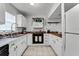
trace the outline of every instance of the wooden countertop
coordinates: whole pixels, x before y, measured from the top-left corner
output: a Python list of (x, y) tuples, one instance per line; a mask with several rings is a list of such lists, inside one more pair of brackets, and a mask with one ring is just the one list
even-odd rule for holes
[(61, 34), (55, 33), (47, 33), (50, 34), (55, 35), (61, 38), (62, 38), (62, 34), (60, 33)]
[[(55, 35), (62, 38), (62, 35), (60, 31), (60, 35), (58, 32), (48, 32), (50, 33), (44, 32), (26, 32), (24, 33), (19, 32), (15, 33), (12, 33), (12, 35), (17, 35), (24, 34), (22, 35), (30, 33), (33, 34), (33, 33), (40, 34), (41, 33), (46, 34), (50, 34)], [(11, 33), (7, 33), (9, 34), (3, 34), (6, 36), (11, 35)], [(1, 34), (0, 33), (0, 35), (1, 35)]]
[(50, 33), (42, 32), (26, 32), (27, 35), (29, 33), (34, 34), (32, 33), (40, 34), (41, 33), (46, 34), (50, 34), (55, 35), (61, 38), (62, 38), (62, 35), (60, 31), (60, 33), (56, 32), (48, 32)]

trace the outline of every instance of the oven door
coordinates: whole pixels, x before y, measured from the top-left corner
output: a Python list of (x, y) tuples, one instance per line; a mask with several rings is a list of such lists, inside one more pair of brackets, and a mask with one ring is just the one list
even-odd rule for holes
[(33, 34), (33, 44), (43, 44), (43, 34)]
[(0, 47), (0, 56), (8, 56), (9, 54), (9, 45), (7, 43), (7, 45)]

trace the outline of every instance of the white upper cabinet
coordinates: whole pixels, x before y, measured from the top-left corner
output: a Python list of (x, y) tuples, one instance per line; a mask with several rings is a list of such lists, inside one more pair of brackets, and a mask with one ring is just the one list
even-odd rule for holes
[(19, 14), (18, 16), (17, 14), (17, 21), (18, 27), (26, 27), (26, 19), (23, 15)]
[(5, 4), (0, 4), (0, 24), (4, 24), (5, 22)]

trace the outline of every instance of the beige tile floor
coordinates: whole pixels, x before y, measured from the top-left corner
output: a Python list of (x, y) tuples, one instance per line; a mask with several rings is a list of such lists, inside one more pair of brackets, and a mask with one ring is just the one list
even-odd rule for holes
[(50, 46), (29, 46), (24, 53), (23, 56), (55, 56), (54, 52)]

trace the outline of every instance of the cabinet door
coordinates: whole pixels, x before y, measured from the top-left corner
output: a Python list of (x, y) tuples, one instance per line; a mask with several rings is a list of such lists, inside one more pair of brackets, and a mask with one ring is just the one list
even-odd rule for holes
[(51, 47), (53, 48), (55, 43), (55, 39), (54, 39), (53, 35), (49, 35), (50, 39), (49, 37), (50, 41), (49, 39)]
[(18, 27), (21, 27), (22, 25), (22, 15), (17, 15), (17, 21)]
[[(22, 38), (24, 42), (24, 45), (27, 46), (27, 35), (24, 35)], [(24, 38), (24, 39), (23, 39)]]
[(44, 34), (44, 43), (45, 45), (49, 45), (49, 35), (48, 34)]
[(24, 39), (22, 40), (20, 37), (21, 40), (18, 42), (17, 47), (17, 56), (21, 56), (23, 52), (26, 48), (26, 43)]
[(26, 44), (24, 43), (27, 43), (23, 40), (21, 43), (22, 47), (23, 45), (22, 50), (24, 51), (26, 47), (25, 48)]
[(13, 41), (9, 44), (9, 55), (14, 56), (18, 55), (17, 54), (17, 48), (16, 43), (17, 45), (17, 39)]
[(16, 46), (13, 46), (9, 48), (9, 55), (12, 56), (16, 56), (17, 55), (17, 51)]
[(19, 37), (18, 41), (19, 40), (17, 43), (17, 56), (21, 56), (24, 51), (25, 50), (27, 46), (26, 41), (26, 35)]
[(26, 40), (25, 38), (26, 44), (27, 46), (28, 42), (28, 36), (26, 34)]
[(48, 40), (50, 39), (45, 39), (45, 44), (48, 45), (49, 45), (49, 41)]
[(23, 27), (27, 27), (26, 22), (27, 24), (26, 19), (23, 15), (23, 24), (22, 22)]
[(62, 45), (58, 42), (57, 42), (55, 47), (56, 49), (55, 48), (57, 55), (61, 56), (62, 54)]
[(32, 45), (32, 34), (28, 34), (28, 45)]
[(51, 44), (50, 44), (53, 49), (55, 50), (55, 48), (56, 42), (54, 38), (50, 40), (51, 42)]
[(23, 47), (20, 42), (17, 46), (17, 56), (21, 56), (22, 54), (22, 49), (23, 51), (22, 47)]
[(26, 27), (26, 20), (24, 16), (22, 15), (17, 15), (17, 21), (18, 27)]
[(22, 22), (21, 25), (21, 27), (25, 27), (25, 20), (23, 15), (21, 21)]
[(5, 22), (5, 4), (1, 3), (3, 4), (0, 3), (0, 24), (4, 24)]

